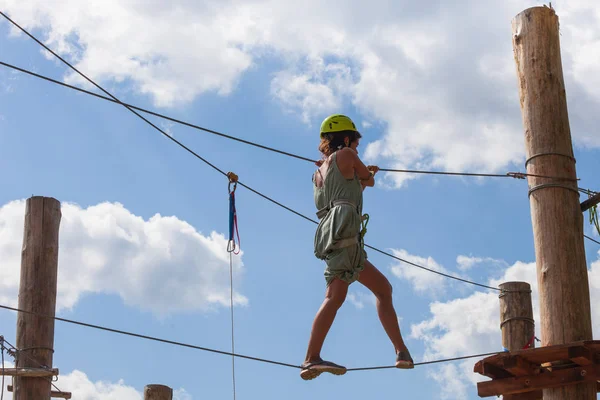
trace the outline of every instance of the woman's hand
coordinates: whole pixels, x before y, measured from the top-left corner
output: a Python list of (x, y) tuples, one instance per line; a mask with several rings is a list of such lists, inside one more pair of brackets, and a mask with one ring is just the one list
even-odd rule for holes
[(379, 168), (378, 166), (374, 166), (371, 165), (367, 166), (367, 169), (371, 172), (373, 176), (378, 172), (379, 172)]
[(324, 162), (324, 160), (322, 159), (315, 162), (315, 164), (316, 166), (320, 168)]

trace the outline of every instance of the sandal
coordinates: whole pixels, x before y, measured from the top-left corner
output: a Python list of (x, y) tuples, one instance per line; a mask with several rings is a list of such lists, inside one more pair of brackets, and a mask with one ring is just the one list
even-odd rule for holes
[(321, 373), (326, 372), (331, 373), (335, 375), (343, 375), (346, 373), (347, 369), (344, 367), (328, 361), (321, 360), (301, 365), (303, 366), (300, 375), (302, 379), (307, 380), (311, 380), (319, 376)]
[(412, 358), (408, 350), (404, 351), (402, 351), (398, 352), (395, 367), (401, 369), (413, 369), (414, 367), (414, 363)]

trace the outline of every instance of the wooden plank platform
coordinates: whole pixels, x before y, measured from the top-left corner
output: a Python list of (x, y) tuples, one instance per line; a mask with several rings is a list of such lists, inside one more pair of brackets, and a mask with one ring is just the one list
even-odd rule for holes
[[(534, 399), (541, 399), (541, 390), (545, 388), (553, 388), (587, 382), (600, 382), (600, 341), (582, 341), (574, 343), (501, 353), (486, 358), (476, 363), (473, 371), (493, 380), (478, 383), (478, 393), (480, 397), (506, 395), (507, 399), (517, 400)], [(598, 391), (600, 391), (600, 383), (597, 383)]]
[(2, 375), (16, 377), (51, 377), (59, 375), (59, 370), (56, 368), (52, 369), (40, 368), (2, 368), (0, 371), (0, 376)]

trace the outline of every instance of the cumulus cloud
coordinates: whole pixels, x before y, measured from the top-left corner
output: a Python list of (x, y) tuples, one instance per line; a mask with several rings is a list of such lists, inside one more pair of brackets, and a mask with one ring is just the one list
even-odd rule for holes
[[(59, 380), (56, 384), (59, 389), (66, 392), (71, 392), (73, 398), (92, 400), (143, 400), (143, 393), (126, 384), (124, 380), (120, 380), (116, 382), (100, 381), (93, 382), (83, 371), (75, 370), (68, 374), (60, 376)], [(173, 400), (190, 400), (193, 398), (182, 388), (173, 391)], [(13, 400), (12, 393), (5, 391), (4, 395), (4, 399), (9, 400)]]
[[(210, 91), (225, 95), (232, 91), (241, 73), (252, 65), (252, 57), (242, 46), (258, 44), (261, 33), (254, 28), (262, 16), (254, 13), (251, 7), (234, 7), (228, 2), (207, 1), (202, 3), (194, 3), (183, 0), (172, 3), (108, 0), (91, 6), (85, 2), (70, 0), (58, 2), (2, 0), (0, 6), (27, 29), (41, 28), (46, 31), (43, 39), (47, 45), (75, 62), (76, 67), (95, 80), (121, 82), (129, 80), (138, 92), (150, 95), (158, 106), (172, 106), (189, 102), (202, 92)], [(83, 79), (69, 70), (65, 79), (68, 83), (83, 83)]]
[[(411, 338), (422, 340), (425, 345), (424, 360), (458, 357), (465, 355), (501, 351), (502, 347), (499, 314), (498, 293), (477, 291), (466, 297), (443, 302), (434, 302), (430, 304), (431, 317), (411, 326)], [(472, 372), (474, 360), (468, 360), (449, 366), (441, 366), (428, 373), (441, 386), (444, 399), (465, 399), (475, 390), (473, 385), (484, 378)], [(528, 282), (531, 286), (534, 320), (539, 321), (539, 294), (536, 275), (536, 263), (517, 262), (506, 270), (502, 278), (489, 280), (490, 286), (498, 286), (501, 282), (516, 281)], [(590, 289), (594, 337), (600, 332), (600, 274), (600, 251), (597, 259), (592, 262), (589, 271)], [(536, 336), (541, 337), (539, 322), (536, 327)]]
[[(415, 291), (420, 292), (443, 291), (445, 287), (447, 278), (402, 262), (397, 261), (391, 268), (392, 273), (398, 278), (407, 280), (412, 284)], [(401, 258), (418, 265), (428, 268), (432, 270), (451, 275), (455, 275), (450, 272), (441, 265), (436, 262), (432, 257), (424, 257), (413, 255), (402, 249), (393, 249), (392, 252), (395, 256)]]
[[(227, 241), (223, 235), (215, 232), (205, 236), (187, 223), (173, 216), (156, 215), (147, 220), (133, 214), (119, 203), (102, 203), (85, 209), (71, 203), (62, 203), (62, 217), (60, 231), (60, 239), (57, 310), (72, 308), (83, 295), (94, 293), (119, 295), (126, 304), (160, 314), (190, 311), (203, 311), (229, 306), (229, 259), (226, 251)], [(0, 256), (3, 266), (0, 270), (0, 301), (4, 304), (17, 305), (25, 201), (14, 201), (0, 207)], [(243, 266), (240, 257), (234, 257), (235, 282), (240, 282)], [(235, 290), (234, 302), (239, 305), (247, 305), (247, 298)]]
[(361, 292), (357, 292), (355, 293), (348, 293), (347, 298), (356, 308), (360, 310), (364, 309), (366, 303), (368, 305), (376, 305), (376, 300), (375, 296), (371, 293)]
[(488, 257), (483, 258), (479, 257), (475, 257), (462, 255), (458, 255), (456, 260), (458, 269), (462, 271), (466, 271), (472, 269), (474, 266), (483, 264), (492, 265), (502, 265), (502, 266), (506, 265), (506, 261), (495, 259)]
[[(348, 2), (308, 0), (298, 3), (272, 0), (218, 1), (141, 2), (134, 0), (108, 0), (91, 7), (84, 2), (69, 0), (59, 2), (0, 0), (0, 6), (25, 26), (42, 32), (44, 40), (93, 78), (105, 82), (125, 83), (138, 92), (150, 96), (159, 107), (188, 103), (203, 92), (230, 94), (246, 71), (255, 66), (281, 66), (273, 72), (270, 92), (288, 110), (296, 111), (306, 123), (313, 124), (330, 112), (345, 109), (350, 102), (362, 117), (384, 128), (367, 132), (370, 143), (365, 153), (369, 162), (384, 163), (391, 168), (419, 168), (505, 172), (511, 166), (521, 166), (524, 156), (524, 141), (512, 49), (510, 20), (520, 11), (540, 4), (531, 0), (435, 2), (395, 1)], [(600, 148), (600, 136), (595, 134), (600, 118), (596, 111), (600, 105), (600, 51), (600, 14), (593, 0), (559, 3), (564, 71), (568, 94), (573, 137), (577, 145)], [(387, 186), (398, 187), (417, 177), (403, 174), (383, 174)], [(66, 81), (81, 81), (76, 75), (67, 72)]]
[(346, 88), (352, 84), (350, 68), (342, 63), (332, 63), (326, 64), (322, 58), (315, 58), (308, 60), (305, 71), (300, 71), (295, 73), (285, 70), (277, 73), (271, 83), (271, 93), (282, 102), (285, 107), (292, 111), (300, 110), (304, 122), (310, 123), (315, 116), (334, 112), (342, 107), (342, 102), (339, 93), (343, 93)]

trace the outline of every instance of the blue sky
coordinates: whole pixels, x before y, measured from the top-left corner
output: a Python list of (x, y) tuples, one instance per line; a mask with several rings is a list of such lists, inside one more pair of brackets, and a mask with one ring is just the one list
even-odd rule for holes
[[(355, 33), (337, 22), (325, 30), (321, 21), (332, 5), (308, 11), (265, 2), (227, 2), (221, 7), (182, 1), (167, 9), (168, 18), (155, 19), (165, 6), (153, 4), (142, 12), (137, 2), (115, 1), (85, 10), (73, 3), (29, 8), (12, 1), (1, 0), (0, 8), (43, 38), (120, 99), (210, 128), (317, 159), (318, 125), (331, 112), (347, 113), (362, 127), (361, 154), (377, 166), (488, 172), (524, 171), (524, 144), (510, 39), (510, 18), (534, 3), (519, 0), (496, 6), (481, 35), (465, 44), (455, 44), (449, 25), (457, 12), (437, 3), (411, 8), (402, 2), (383, 13), (368, 13), (361, 4), (349, 3), (341, 14), (348, 21), (364, 19)], [(1, 67), (0, 72), (0, 169), (0, 251), (3, 261), (0, 300), (16, 305), (24, 200), (32, 195), (53, 196), (63, 203), (59, 283), (59, 316), (228, 351), (230, 347), (228, 264), (223, 244), (228, 225), (227, 180), (121, 107)], [(534, 253), (526, 180), (382, 175), (376, 187), (365, 192), (365, 210), (371, 215), (367, 243), (432, 268), (487, 284), (516, 279), (531, 281), (536, 296)], [(324, 294), (323, 264), (312, 255), (313, 225), (239, 187), (237, 197), (242, 254), (236, 257), (236, 352), (300, 365), (303, 360), (311, 324)], [(145, 384), (162, 383), (177, 389), (179, 399), (231, 398), (231, 358), (57, 323), (54, 362), (62, 376), (56, 385), (82, 399), (137, 399)], [(390, 279), (403, 334), (416, 361), (501, 350), (497, 294), (414, 269), (371, 251), (368, 258)], [(387, 370), (349, 373), (343, 377), (323, 376), (312, 382), (301, 381), (297, 370), (237, 360), (237, 398), (304, 399), (314, 396), (354, 399), (395, 397), (477, 399), (471, 362), (419, 367), (412, 371)], [(580, 186), (600, 191), (594, 173), (600, 167), (597, 107), (600, 101), (593, 60), (600, 52), (600, 41), (580, 32), (581, 25), (597, 31), (598, 25), (581, 16), (592, 6), (591, 19), (600, 17), (592, 2), (559, 6), (565, 75)], [(236, 172), (243, 182), (306, 215), (314, 217), (310, 164), (152, 118), (148, 118), (223, 170)], [(378, 321), (372, 297), (356, 283), (328, 336), (322, 356), (352, 368), (393, 364), (394, 351)], [(0, 22), (0, 60), (79, 85), (63, 65), (41, 53), (38, 44)], [(593, 301), (600, 292), (599, 245), (585, 241)], [(0, 311), (0, 333), (14, 344), (16, 315)], [(171, 27), (168, 37), (145, 36), (143, 24), (155, 21), (159, 30)], [(476, 9), (461, 17), (465, 26), (480, 24)], [(423, 32), (407, 38), (406, 31), (422, 24)], [(600, 326), (600, 310), (593, 310), (595, 333)], [(233, 9), (227, 30), (218, 22)], [(126, 241), (119, 232), (129, 233), (140, 241)], [(586, 219), (585, 233), (598, 239)], [(191, 24), (187, 15), (198, 16), (210, 15)], [(135, 23), (142, 25), (132, 37), (127, 34)]]

